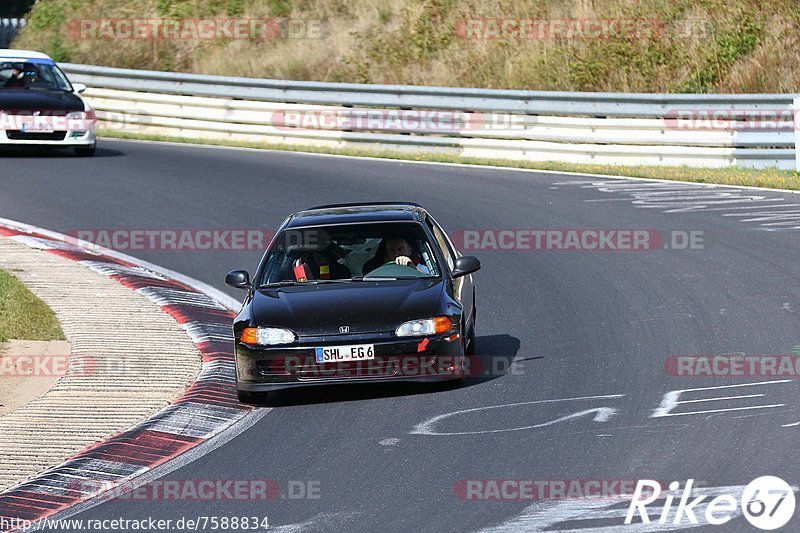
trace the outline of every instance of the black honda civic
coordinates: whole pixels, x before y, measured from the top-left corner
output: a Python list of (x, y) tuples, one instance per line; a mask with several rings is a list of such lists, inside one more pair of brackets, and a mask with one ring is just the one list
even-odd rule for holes
[(225, 283), (248, 292), (233, 327), (239, 400), (250, 403), (261, 401), (267, 392), (296, 386), (391, 381), (434, 381), (463, 378), (468, 356), (475, 352), (475, 290), (471, 275), (481, 267), (478, 258), (460, 255), (442, 228), (424, 208), (412, 203), (395, 202), (319, 206), (292, 214), (277, 231), (252, 278), (243, 269), (228, 273)]

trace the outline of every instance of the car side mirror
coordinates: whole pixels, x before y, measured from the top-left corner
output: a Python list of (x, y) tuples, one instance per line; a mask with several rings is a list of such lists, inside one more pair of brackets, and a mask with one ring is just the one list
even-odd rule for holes
[(456, 259), (452, 272), (452, 276), (456, 278), (471, 274), (479, 270), (481, 266), (479, 259), (473, 256), (463, 256)]
[(250, 277), (248, 272), (243, 270), (235, 270), (228, 273), (225, 280), (226, 284), (231, 287), (241, 289), (251, 289), (251, 284)]
[(84, 92), (85, 90), (86, 92), (87, 87), (85, 84), (79, 83), (74, 83), (72, 84), (74, 92), (79, 94)]

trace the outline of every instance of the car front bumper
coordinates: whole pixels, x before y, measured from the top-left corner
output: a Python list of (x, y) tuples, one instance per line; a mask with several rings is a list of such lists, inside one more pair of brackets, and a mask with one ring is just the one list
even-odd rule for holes
[(83, 131), (56, 131), (51, 134), (22, 133), (18, 130), (0, 130), (0, 146), (33, 146), (62, 147), (87, 147), (95, 145), (96, 141), (96, 130), (93, 126), (91, 129)]
[[(265, 392), (295, 387), (330, 384), (412, 381), (431, 382), (462, 378), (464, 374), (464, 357), (460, 335), (453, 334), (430, 338), (422, 346), (423, 338), (386, 340), (380, 339), (369, 340), (362, 338), (355, 340), (338, 337), (333, 340), (303, 342), (302, 344), (267, 348), (250, 346), (238, 342), (235, 348), (238, 391)], [(348, 344), (375, 344), (375, 358), (370, 360), (333, 363), (315, 363), (315, 347), (343, 345)]]

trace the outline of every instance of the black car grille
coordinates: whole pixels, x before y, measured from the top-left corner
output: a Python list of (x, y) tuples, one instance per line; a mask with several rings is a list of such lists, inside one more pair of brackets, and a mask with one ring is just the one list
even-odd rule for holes
[(390, 377), (402, 375), (419, 375), (422, 368), (432, 366), (435, 361), (435, 356), (426, 355), (418, 356), (379, 356), (373, 360), (367, 361), (331, 363), (320, 365), (307, 361), (299, 365), (292, 363), (288, 369), (285, 361), (281, 358), (260, 360), (256, 362), (256, 367), (262, 376), (292, 376), (301, 381), (313, 381), (331, 379), (352, 378), (350, 379)]
[(33, 132), (23, 132), (20, 130), (7, 130), (6, 135), (8, 139), (13, 140), (40, 141), (63, 141), (67, 135), (67, 131), (56, 131), (51, 133)]
[(396, 366), (382, 365), (378, 360), (371, 363), (365, 362), (344, 362), (331, 365), (320, 365), (312, 368), (308, 368), (298, 371), (296, 374), (298, 380), (319, 380), (348, 378), (352, 379), (367, 378), (365, 379), (395, 376), (398, 374)]

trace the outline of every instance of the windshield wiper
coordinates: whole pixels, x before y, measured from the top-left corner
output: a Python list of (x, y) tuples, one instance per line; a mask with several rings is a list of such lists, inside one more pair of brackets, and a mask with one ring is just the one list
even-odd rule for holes
[(258, 286), (258, 289), (264, 289), (288, 286), (298, 286), (322, 284), (333, 283), (344, 283), (352, 281), (351, 279), (322, 279), (322, 280), (294, 281), (289, 280), (269, 283)]
[(278, 282), (274, 282), (260, 285), (257, 289), (265, 289), (286, 286), (290, 286), (300, 284), (304, 282), (290, 281), (280, 281)]
[(437, 276), (399, 276), (395, 277), (379, 276), (372, 277), (366, 276), (357, 276), (350, 278), (334, 279), (309, 280), (304, 282), (296, 281), (281, 281), (264, 284), (259, 286), (258, 290), (288, 286), (298, 286), (337, 283), (364, 282), (371, 282), (375, 281), (379, 282), (386, 281), (409, 280), (414, 280), (435, 279)]

